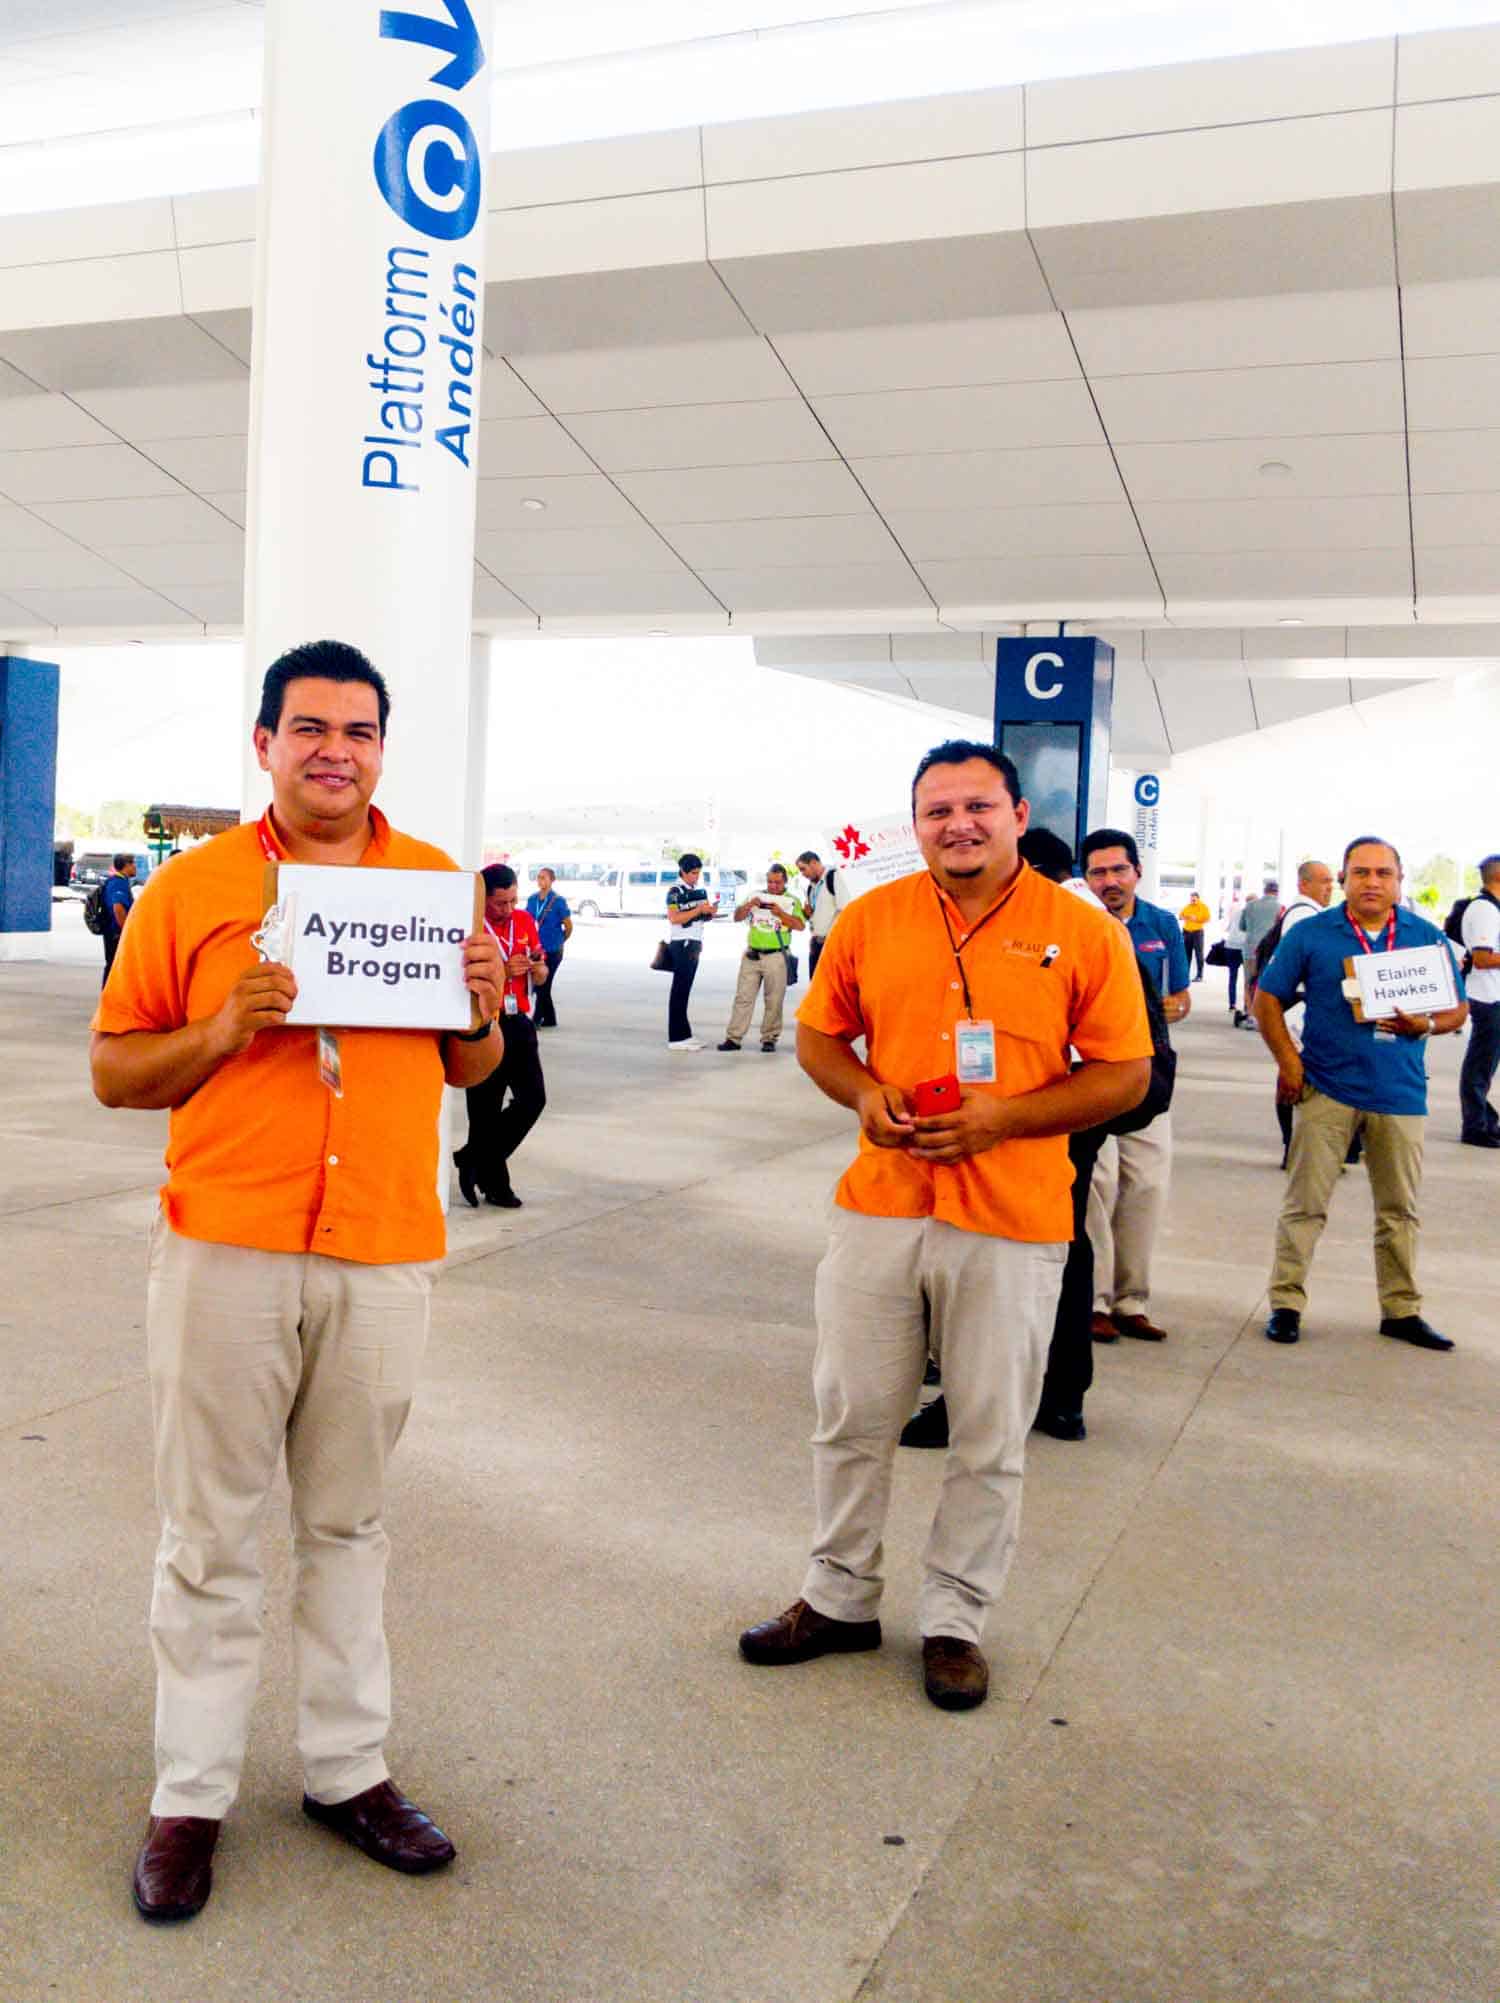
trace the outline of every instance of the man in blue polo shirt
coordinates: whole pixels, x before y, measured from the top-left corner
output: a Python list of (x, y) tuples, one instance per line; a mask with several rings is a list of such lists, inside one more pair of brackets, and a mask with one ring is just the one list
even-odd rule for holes
[(555, 874), (549, 867), (540, 867), (536, 873), (537, 889), (527, 900), (526, 910), (536, 924), (548, 970), (546, 982), (535, 991), (535, 1026), (538, 1030), (557, 1027), (554, 998), (557, 975), (564, 956), (565, 945), (573, 930), (570, 906), (555, 890)]
[[(1099, 1155), (1088, 1203), (1088, 1233), (1095, 1257), (1093, 1332), (1095, 1339), (1114, 1342), (1121, 1333), (1151, 1342), (1164, 1340), (1167, 1332), (1149, 1316), (1151, 1259), (1168, 1197), (1171, 1161), (1171, 1116), (1167, 1111), (1135, 1133), (1107, 1139)], [(1142, 872), (1137, 845), (1129, 831), (1105, 827), (1087, 834), (1082, 846), (1083, 875), (1088, 887), (1125, 927), (1139, 956), (1157, 979), (1168, 1025), (1181, 1020), (1190, 1012), (1190, 968), (1179, 924), (1174, 915), (1136, 895)]]
[[(1394, 845), (1366, 835), (1348, 844), (1340, 877), (1346, 903), (1309, 916), (1284, 937), (1260, 981), (1254, 1008), (1257, 1024), (1278, 1065), (1278, 1100), (1296, 1107), (1286, 1194), (1278, 1223), (1266, 1337), (1282, 1344), (1299, 1340), (1307, 1274), (1350, 1143), (1361, 1131), (1375, 1211), (1374, 1250), (1382, 1333), (1428, 1350), (1451, 1350), (1454, 1344), (1425, 1321), (1415, 1273), (1427, 1087), (1424, 1045), (1428, 1036), (1458, 1031), (1468, 1016), (1460, 974), (1454, 965), (1455, 1006), (1409, 1016), (1398, 1012), (1386, 1025), (1358, 1020), (1345, 986), (1357, 955), (1435, 946), (1452, 952), (1439, 929), (1401, 906), (1402, 864)], [(1301, 1052), (1286, 1028), (1285, 1011), (1300, 990), (1306, 995)]]

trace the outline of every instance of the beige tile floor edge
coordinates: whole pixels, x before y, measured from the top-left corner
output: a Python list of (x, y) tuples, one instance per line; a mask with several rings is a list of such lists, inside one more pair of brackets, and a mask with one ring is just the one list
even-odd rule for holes
[[(398, 1880), (304, 1822), (292, 1732), (283, 1495), (268, 1513), (265, 1671), (243, 1794), (222, 1840), (214, 1900), (188, 1928), (147, 1930), (130, 1909), (127, 1874), (149, 1795), (151, 1688), (144, 1622), (154, 1528), (142, 1345), (142, 1253), (164, 1123), (94, 1106), (82, 1057), (96, 973), (81, 963), (0, 964), (0, 1196), (7, 1222), (0, 1306), (0, 1995), (9, 2003), (438, 2003), (1010, 2003), (1493, 2003), (1500, 1990), (1497, 1904), (1496, 1398), (1500, 1345), (1492, 1304), (1500, 1160), (1455, 1145), (1456, 1046), (1435, 1049), (1423, 1251), (1431, 1315), (1461, 1346), (1434, 1358), (1377, 1338), (1363, 1175), (1346, 1177), (1316, 1270), (1306, 1342), (1280, 1351), (1259, 1337), (1271, 1225), (1280, 1191), (1267, 1061), (1208, 986), (1185, 1032), (1177, 1175), (1155, 1300), (1172, 1340), (1099, 1349), (1087, 1444), (1033, 1443), (1020, 1559), (991, 1632), (996, 1696), (976, 1715), (944, 1717), (921, 1698), (913, 1610), (921, 1534), (942, 1456), (900, 1456), (882, 1651), (773, 1673), (737, 1661), (736, 1631), (794, 1596), (806, 1542), (811, 1276), (848, 1123), (801, 1079), (789, 1054), (669, 1057), (661, 1039), (665, 984), (583, 937), (570, 959), (546, 1053), (551, 1106), (515, 1166), (521, 1213), (456, 1213), (424, 1386), (392, 1479), (390, 1623), (398, 1686), (392, 1769), (453, 1833), (461, 1859), (438, 1880)], [(731, 963), (706, 965), (695, 1012), (703, 1038), (728, 1007)]]

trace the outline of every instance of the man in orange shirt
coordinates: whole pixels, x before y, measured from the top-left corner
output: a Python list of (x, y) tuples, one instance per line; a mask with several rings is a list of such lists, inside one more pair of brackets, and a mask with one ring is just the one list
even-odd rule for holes
[[(823, 1092), (859, 1115), (859, 1153), (839, 1184), (829, 1247), (817, 1273), (814, 1458), (816, 1533), (801, 1596), (781, 1615), (747, 1630), (739, 1644), (748, 1661), (773, 1666), (880, 1646), (881, 1549), (896, 1439), (916, 1400), (930, 1347), (941, 1368), (951, 1430), (946, 1476), (927, 1545), (919, 1609), (926, 1695), (942, 1709), (971, 1709), (988, 1695), (988, 1665), (978, 1646), (987, 1612), (1001, 1592), (1017, 1540), (1025, 1441), (1039, 1402), (1072, 1218), (1067, 1134), (1105, 1122), (1140, 1101), (1149, 1083), (1151, 1039), (1128, 939), (1109, 917), (1023, 865), (1016, 846), (1029, 817), (1014, 764), (989, 745), (957, 740), (937, 747), (919, 765), (912, 790), (916, 833), (927, 870), (865, 893), (833, 929), (799, 1017), (798, 1059)], [(946, 1079), (943, 1110), (920, 1111), (921, 1086)]]
[(292, 1493), (299, 1746), (306, 1775), (305, 1811), (393, 1869), (419, 1874), (450, 1862), (454, 1846), (390, 1781), (382, 1750), (390, 1719), (389, 1665), (381, 1613), (387, 1543), (381, 1520), (385, 1463), (405, 1424), (427, 1328), (432, 1277), (446, 1245), (436, 1183), (442, 1086), (477, 1084), (499, 1062), (502, 973), (496, 941), (483, 932), (464, 944), (464, 974), (485, 1021), (471, 1033), (288, 1028), (297, 985), (290, 967), (254, 958), (267, 860), (421, 870), (456, 868), (444, 852), (394, 832), (370, 800), (380, 776), (389, 703), (383, 678), (355, 648), (328, 640), (293, 649), (267, 671), (253, 741), (274, 793), (269, 812), (171, 861), (138, 901), (92, 1027), (95, 1094), (109, 1107), (171, 1108), (166, 1183), (151, 1238), (146, 1319), (161, 1524), (150, 1623), (157, 1669), (156, 1788), (132, 1889), (145, 1919), (186, 1920), (208, 1900), (218, 1829), (237, 1792), (258, 1669), (263, 1585), (257, 1549), (258, 1524), (284, 1449)]

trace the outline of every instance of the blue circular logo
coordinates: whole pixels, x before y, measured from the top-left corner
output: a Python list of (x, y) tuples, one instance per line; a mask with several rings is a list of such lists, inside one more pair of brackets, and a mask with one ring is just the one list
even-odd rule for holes
[(1143, 774), (1137, 779), (1134, 789), (1134, 798), (1137, 804), (1146, 807), (1155, 807), (1160, 801), (1160, 780), (1156, 774)]
[(450, 241), (466, 237), (475, 226), (482, 195), (482, 165), (478, 145), (468, 121), (456, 108), (439, 100), (420, 100), (404, 106), (385, 123), (374, 148), (375, 179), (386, 202), (403, 221), (429, 237)]

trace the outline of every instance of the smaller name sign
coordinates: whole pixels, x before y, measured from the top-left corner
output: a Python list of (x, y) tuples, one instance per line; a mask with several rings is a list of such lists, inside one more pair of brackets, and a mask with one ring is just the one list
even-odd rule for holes
[(466, 1031), (476, 1019), (476, 1003), (463, 978), (463, 947), (483, 923), (484, 880), (461, 871), (423, 871), (281, 863), (266, 870), (267, 933), (275, 933), (275, 958), (292, 968), (299, 991), (286, 1020), (290, 1026), (398, 1028)]
[(1355, 956), (1351, 969), (1359, 988), (1358, 1016), (1365, 1021), (1386, 1021), (1396, 1014), (1423, 1015), (1455, 1007), (1459, 999), (1452, 957), (1446, 946), (1432, 946)]

